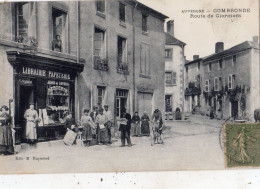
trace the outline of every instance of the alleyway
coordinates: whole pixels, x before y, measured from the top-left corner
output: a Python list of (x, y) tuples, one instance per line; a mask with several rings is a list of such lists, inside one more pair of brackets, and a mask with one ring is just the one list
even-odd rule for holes
[[(190, 116), (190, 122), (174, 122), (172, 121), (166, 122), (167, 127), (164, 132), (164, 145), (160, 145), (150, 146), (150, 137), (132, 137), (133, 146), (131, 148), (127, 147), (119, 148), (120, 140), (115, 141), (111, 146), (92, 146), (88, 148), (79, 146), (65, 146), (62, 141), (55, 141), (42, 143), (38, 143), (37, 148), (24, 150), (17, 155), (0, 157), (1, 167), (6, 172), (34, 173), (38, 172), (43, 173), (52, 172), (58, 173), (71, 171), (72, 172), (99, 172), (146, 171), (179, 170), (214, 169), (224, 169), (224, 156), (219, 141), (219, 134), (222, 121), (216, 120), (211, 120), (206, 117), (198, 116)], [(49, 158), (49, 160), (33, 160), (33, 157), (40, 158)], [(23, 160), (16, 160), (16, 158), (23, 158)], [(29, 160), (25, 159), (29, 156)]]

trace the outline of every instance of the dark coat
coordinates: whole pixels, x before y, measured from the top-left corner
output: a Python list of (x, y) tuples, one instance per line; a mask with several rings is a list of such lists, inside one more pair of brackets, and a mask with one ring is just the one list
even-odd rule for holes
[(77, 127), (77, 125), (74, 119), (72, 118), (70, 119), (66, 118), (65, 122), (65, 126), (66, 130), (67, 128), (72, 130), (75, 131), (76, 131), (76, 128), (72, 129), (71, 128), (72, 125), (76, 125), (74, 126)]
[(127, 122), (127, 125), (121, 125), (120, 123), (119, 130), (119, 131), (123, 130), (125, 127), (126, 130), (130, 130), (131, 128), (131, 115), (128, 113), (127, 113), (123, 115), (122, 118), (126, 118)]

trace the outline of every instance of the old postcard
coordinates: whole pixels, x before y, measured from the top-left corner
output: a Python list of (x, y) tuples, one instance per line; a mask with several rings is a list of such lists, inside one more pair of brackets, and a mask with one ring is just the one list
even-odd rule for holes
[(260, 95), (259, 30), (259, 2), (255, 0), (182, 0), (127, 0), (85, 1), (41, 1), (1, 2), (0, 7), (0, 130), (0, 174), (51, 173), (132, 172), (198, 170), (218, 170), (238, 168), (259, 168), (260, 164)]

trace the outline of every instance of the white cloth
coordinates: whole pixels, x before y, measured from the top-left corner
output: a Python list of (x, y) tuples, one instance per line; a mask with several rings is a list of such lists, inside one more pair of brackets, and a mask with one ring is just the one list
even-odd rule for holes
[(109, 109), (108, 111), (104, 110), (104, 115), (106, 115), (108, 121), (112, 122), (113, 120), (112, 113)]
[(38, 120), (38, 114), (36, 110), (27, 109), (25, 112), (24, 116), (27, 121), (26, 124), (26, 139), (28, 139), (32, 140), (37, 139), (36, 124), (36, 123)]

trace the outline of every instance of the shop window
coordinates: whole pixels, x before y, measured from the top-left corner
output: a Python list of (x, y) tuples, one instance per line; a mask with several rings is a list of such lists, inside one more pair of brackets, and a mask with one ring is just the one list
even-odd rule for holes
[(101, 68), (107, 68), (107, 69), (104, 70), (108, 70), (108, 60), (106, 53), (106, 38), (105, 31), (97, 28), (95, 28), (94, 31), (94, 68), (98, 69)]
[(104, 103), (104, 99), (105, 93), (106, 88), (104, 87), (102, 87), (98, 86), (97, 89), (97, 103), (99, 107), (103, 107)]
[(140, 68), (140, 72), (141, 74), (149, 76), (150, 74), (150, 46), (146, 44), (141, 44), (141, 53)]
[(144, 32), (148, 32), (147, 24), (148, 16), (143, 14), (142, 15), (142, 31)]
[(103, 13), (104, 15), (105, 11), (105, 1), (98, 0), (97, 2), (96, 0), (96, 11), (100, 13)]
[(36, 34), (36, 12), (35, 3), (33, 2), (28, 2), (26, 3), (16, 3), (15, 6), (15, 16), (16, 14), (15, 31), (16, 41), (19, 42), (23, 43), (24, 42), (30, 38), (34, 38), (35, 40)]
[(62, 52), (67, 52), (67, 47), (66, 49), (68, 33), (67, 22), (67, 13), (61, 10), (54, 8), (52, 8), (52, 19), (53, 25), (52, 40), (53, 38), (52, 45), (52, 50)]
[(205, 92), (209, 92), (209, 80), (205, 80)]
[(235, 81), (235, 75), (230, 74), (228, 77), (228, 89), (234, 89)]
[(125, 22), (125, 4), (121, 3), (119, 3), (119, 18), (120, 22)]
[(118, 36), (118, 42), (117, 47), (118, 45), (118, 51), (117, 55), (118, 63), (117, 72), (120, 73), (128, 73), (128, 69), (127, 54), (127, 40), (125, 38)]
[(45, 115), (43, 112), (43, 116), (44, 124), (64, 123), (65, 121), (66, 111), (67, 113), (70, 109), (70, 90), (69, 86), (70, 84), (66, 82), (59, 82), (59, 85), (55, 85), (58, 83), (53, 81), (48, 81), (47, 88), (47, 113), (48, 117), (44, 117)]
[(165, 49), (165, 58), (168, 59), (172, 59), (172, 49)]

